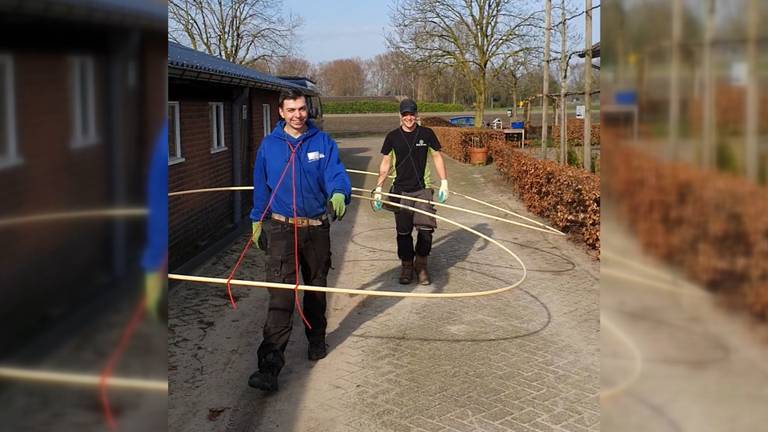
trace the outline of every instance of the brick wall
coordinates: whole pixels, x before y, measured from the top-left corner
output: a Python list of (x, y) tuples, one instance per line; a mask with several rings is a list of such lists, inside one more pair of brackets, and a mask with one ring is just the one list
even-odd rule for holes
[[(263, 111), (263, 104), (270, 104), (270, 121), (269, 130), (272, 130), (280, 118), (278, 110), (279, 93), (274, 91), (251, 89), (250, 96), (250, 104), (252, 108), (251, 112), (250, 125), (249, 144), (247, 152), (248, 156), (247, 166), (244, 167), (243, 179), (244, 185), (252, 185), (253, 181), (253, 166), (255, 159), (256, 153), (264, 136)], [(252, 203), (252, 193), (243, 193), (243, 216), (246, 217), (250, 214)]]
[[(185, 161), (169, 167), (169, 192), (192, 189), (231, 186), (233, 177), (232, 164), (232, 134), (230, 97), (227, 93), (222, 92), (219, 97), (210, 97), (203, 99), (179, 99), (182, 156)], [(169, 266), (172, 268), (186, 261), (232, 228), (233, 193), (228, 192), (207, 193), (187, 195), (169, 198)], [(209, 102), (222, 102), (224, 106), (225, 145), (228, 149), (215, 153), (211, 153), (211, 123), (209, 115)]]
[[(252, 185), (252, 175), (256, 152), (264, 135), (263, 114), (263, 104), (270, 104), (270, 130), (279, 118), (277, 106), (279, 92), (251, 88), (250, 92), (247, 124), (249, 129), (241, 167), (234, 167), (233, 162), (232, 108), (231, 104), (241, 89), (200, 82), (179, 83), (172, 81), (169, 90), (169, 101), (179, 102), (182, 156), (186, 161), (169, 166), (169, 191), (175, 191), (204, 188), (233, 186), (234, 182), (234, 169), (240, 170), (243, 185)], [(169, 198), (169, 269), (178, 267), (233, 230), (233, 208), (235, 194), (241, 194), (241, 219), (247, 219), (250, 213), (252, 201), (250, 192), (212, 192)], [(211, 133), (208, 109), (208, 102), (223, 102), (225, 113), (225, 141), (228, 151), (210, 154)]]
[[(72, 132), (70, 84), (70, 66), (66, 55), (55, 53), (23, 53), (13, 55), (15, 90), (16, 122), (19, 154), (24, 161), (19, 165), (0, 170), (0, 217), (108, 207), (110, 203), (110, 176), (108, 131), (105, 124), (107, 101), (105, 87), (106, 63), (102, 56), (95, 57), (96, 101), (96, 129), (100, 138), (96, 145), (75, 149), (70, 146)], [(0, 231), (0, 261), (13, 263), (13, 271), (4, 274), (3, 286), (14, 287), (3, 295), (5, 304), (14, 305), (38, 293), (45, 293), (46, 298), (39, 301), (61, 304), (82, 294), (92, 281), (111, 270), (111, 237), (112, 219), (92, 219), (88, 220), (67, 220), (19, 225)]]

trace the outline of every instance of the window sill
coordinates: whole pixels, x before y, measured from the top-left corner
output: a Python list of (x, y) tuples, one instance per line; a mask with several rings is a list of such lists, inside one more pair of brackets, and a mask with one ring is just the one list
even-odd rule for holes
[(76, 138), (71, 141), (70, 146), (73, 150), (85, 148), (92, 147), (96, 146), (99, 142), (99, 137), (90, 137), (88, 138), (83, 137), (79, 138)]
[(168, 166), (175, 165), (181, 163), (185, 161), (185, 158), (181, 157), (175, 157), (168, 160)]
[(10, 168), (16, 167), (21, 165), (24, 163), (24, 159), (20, 157), (16, 156), (12, 157), (6, 159), (0, 158), (0, 170)]
[(222, 152), (228, 150), (228, 148), (226, 147), (220, 147), (222, 148), (212, 149), (210, 150), (210, 154), (213, 154)]

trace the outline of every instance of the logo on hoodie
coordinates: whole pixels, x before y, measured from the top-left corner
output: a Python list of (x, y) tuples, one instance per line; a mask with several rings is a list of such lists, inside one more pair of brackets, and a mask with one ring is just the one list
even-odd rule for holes
[(427, 144), (422, 140), (424, 139), (420, 139), (418, 143), (414, 144), (417, 146), (415, 147), (427, 146)]
[(315, 151), (313, 152), (309, 152), (307, 153), (308, 161), (310, 162), (314, 162), (320, 160), (320, 159), (325, 157), (325, 155), (324, 154), (319, 152), (320, 151)]

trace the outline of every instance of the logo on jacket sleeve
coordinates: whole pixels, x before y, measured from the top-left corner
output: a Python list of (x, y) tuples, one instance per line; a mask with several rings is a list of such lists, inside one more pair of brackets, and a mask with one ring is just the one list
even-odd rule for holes
[(311, 162), (317, 161), (326, 156), (324, 154), (319, 152), (320, 151), (315, 151), (313, 152), (309, 152), (307, 153), (308, 161)]

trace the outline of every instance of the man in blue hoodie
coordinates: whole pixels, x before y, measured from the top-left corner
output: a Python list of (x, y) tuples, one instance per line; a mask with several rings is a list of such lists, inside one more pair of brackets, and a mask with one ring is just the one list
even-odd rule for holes
[[(325, 133), (319, 130), (309, 121), (305, 96), (298, 89), (281, 92), (279, 100), (279, 112), (283, 120), (279, 121), (271, 134), (262, 140), (254, 166), (253, 208), (251, 212), (253, 242), (258, 245), (263, 230), (266, 255), (266, 281), (293, 284), (297, 282), (296, 265), (297, 258), (305, 285), (326, 286), (328, 272), (331, 264), (330, 239), (330, 224), (325, 212), (329, 202), (337, 218), (343, 216), (350, 201), (351, 182), (339, 158), (337, 144)], [(291, 333), (294, 307), (294, 292), (284, 289), (269, 289), (270, 294), (268, 311), (263, 333), (263, 341), (258, 349), (258, 369), (249, 379), (250, 386), (266, 391), (277, 391), (277, 376), (285, 363), (284, 352)], [(312, 328), (305, 325), (305, 333), (309, 343), (308, 358), (314, 361), (324, 358), (328, 352), (325, 342), (326, 322), (326, 296), (324, 292), (304, 291), (302, 312)], [(298, 245), (298, 257), (294, 254), (295, 240)], [(294, 239), (294, 223), (299, 234)]]

